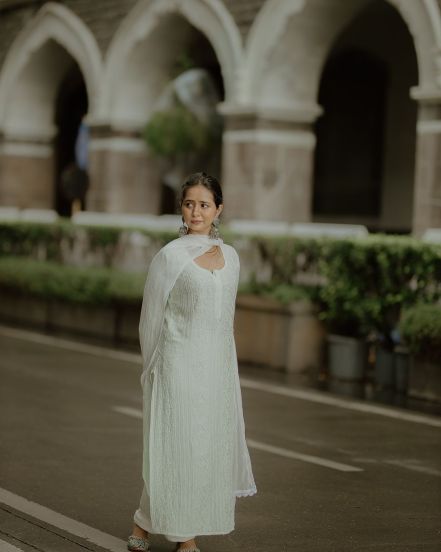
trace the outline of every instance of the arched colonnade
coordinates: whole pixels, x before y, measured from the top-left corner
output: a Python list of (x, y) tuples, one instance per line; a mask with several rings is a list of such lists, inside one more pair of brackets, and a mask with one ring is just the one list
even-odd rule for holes
[[(139, 134), (169, 76), (176, 55), (198, 32), (209, 42), (220, 67), (225, 97), (219, 108), (224, 117), (223, 160), (222, 178), (228, 218), (304, 221), (319, 220), (314, 211), (314, 158), (317, 147), (317, 124), (324, 110), (319, 101), (327, 65), (338, 49), (351, 43), (350, 26), (375, 4), (389, 6), (401, 20), (415, 54), (416, 78), (406, 93), (417, 107), (417, 122), (414, 129), (416, 153), (414, 175), (406, 187), (401, 219), (395, 222), (397, 228), (406, 227), (406, 218), (416, 234), (426, 227), (441, 225), (441, 17), (437, 0), (354, 0), (343, 8), (342, 3), (325, 0), (266, 0), (244, 39), (231, 14), (221, 0), (139, 0), (118, 27), (105, 51), (101, 50), (94, 35), (80, 17), (59, 3), (46, 2), (16, 37), (7, 54), (0, 72), (0, 204), (51, 208), (54, 204), (54, 157), (55, 153), (57, 94), (67, 75), (81, 75), (83, 88), (87, 98), (87, 121), (91, 128), (90, 151), (90, 186), (87, 208), (92, 210), (158, 213), (159, 196), (156, 165)], [(401, 192), (391, 168), (382, 202), (394, 202)], [(389, 216), (386, 209), (377, 220), (384, 227)], [(393, 121), (386, 124), (386, 134), (394, 131)]]

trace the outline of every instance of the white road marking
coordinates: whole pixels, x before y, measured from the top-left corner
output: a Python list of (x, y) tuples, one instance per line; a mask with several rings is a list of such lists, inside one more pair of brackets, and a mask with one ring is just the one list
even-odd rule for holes
[(315, 456), (301, 453), (278, 447), (249, 439), (246, 439), (248, 446), (255, 449), (264, 451), (284, 457), (290, 458), (310, 463), (344, 472), (356, 472), (365, 471), (361, 468), (341, 463)]
[[(247, 438), (246, 440), (249, 447), (286, 457), (296, 459), (346, 472), (351, 472), (364, 471), (364, 469), (321, 458), (316, 456), (300, 453), (287, 449), (270, 445)], [(378, 464), (379, 463), (384, 463), (392, 465), (433, 476), (441, 477), (441, 471), (404, 460), (380, 460), (368, 458), (360, 458), (358, 461)], [(115, 406), (111, 409), (119, 413), (134, 417), (139, 419), (143, 419), (142, 411), (136, 408), (120, 406)]]
[(0, 551), (3, 552), (23, 552), (23, 549), (17, 547), (12, 545), (1, 539), (0, 540)]
[(138, 409), (130, 407), (116, 406), (115, 406), (111, 409), (119, 413), (123, 414), (137, 418), (142, 419), (143, 417), (142, 411)]
[(0, 488), (0, 502), (8, 505), (13, 508), (42, 521), (108, 550), (111, 552), (127, 552), (127, 546), (126, 542), (113, 536), (96, 529), (63, 515), (37, 503), (28, 500), (5, 489)]
[(140, 354), (132, 353), (111, 348), (107, 348), (100, 346), (74, 341), (67, 339), (38, 333), (27, 330), (12, 328), (0, 325), (0, 334), (9, 337), (24, 339), (39, 344), (47, 345), (83, 353), (134, 363), (142, 366), (142, 362)]
[(412, 461), (400, 460), (384, 460), (385, 463), (400, 467), (428, 475), (434, 476), (441, 477), (441, 471), (434, 468), (429, 467), (414, 463)]
[[(355, 467), (319, 457), (306, 454), (300, 453), (287, 449), (270, 445), (257, 441), (249, 439), (246, 439), (248, 447), (265, 451), (280, 456), (298, 460), (345, 472), (354, 472), (365, 471), (361, 468)], [(115, 406), (111, 409), (117, 412), (123, 414), (140, 419), (142, 419), (142, 411), (131, 407)]]
[(423, 424), (435, 427), (441, 427), (441, 419), (428, 415), (415, 413), (352, 400), (350, 399), (341, 399), (321, 392), (289, 388), (274, 384), (271, 384), (241, 377), (240, 379), (242, 387), (266, 392), (298, 399), (337, 407), (370, 414), (375, 414), (400, 420)]
[[(242, 387), (255, 390), (307, 401), (369, 414), (374, 414), (398, 420), (411, 422), (436, 427), (441, 427), (441, 419), (431, 415), (415, 413), (396, 408), (377, 405), (371, 403), (332, 396), (326, 392), (311, 390), (295, 389), (276, 384), (272, 384), (247, 378), (241, 376), (240, 381)], [(83, 353), (120, 360), (142, 367), (142, 360), (140, 354), (132, 353), (109, 348), (69, 340), (26, 330), (18, 329), (0, 325), (0, 334), (11, 337), (28, 340), (33, 342), (62, 348)]]

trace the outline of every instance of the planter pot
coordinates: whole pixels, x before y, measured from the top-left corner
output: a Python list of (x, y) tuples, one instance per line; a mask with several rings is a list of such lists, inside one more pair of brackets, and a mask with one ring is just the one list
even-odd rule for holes
[(410, 358), (408, 353), (406, 349), (398, 346), (395, 350), (395, 388), (397, 392), (401, 393), (406, 394), (408, 389), (409, 372)]
[(289, 320), (288, 337), (286, 355), (286, 371), (292, 373), (302, 373), (317, 374), (320, 370), (324, 363), (326, 332), (325, 327), (318, 318), (318, 307), (309, 301), (296, 301), (289, 306), (290, 317)]
[(364, 379), (367, 362), (367, 344), (364, 339), (350, 337), (334, 334), (327, 335), (328, 351), (328, 367), (329, 377), (345, 381), (361, 381)]
[(117, 343), (134, 348), (139, 349), (139, 322), (141, 310), (141, 305), (123, 305), (116, 308), (116, 325), (115, 334)]
[(250, 294), (241, 294), (237, 299), (237, 308), (234, 321), (235, 337), (238, 358), (240, 362), (255, 364), (278, 370), (285, 370), (285, 351), (288, 338), (289, 318), (289, 311), (277, 301), (269, 298), (261, 297)]
[(374, 372), (374, 376), (377, 387), (384, 388), (395, 388), (395, 353), (379, 346), (376, 349)]
[(411, 357), (410, 360), (409, 381), (408, 394), (412, 397), (434, 401), (441, 403), (441, 360), (437, 362), (421, 359), (417, 357)]
[(81, 335), (110, 340), (115, 339), (115, 312), (112, 307), (100, 306), (87, 306), (79, 304), (73, 304), (57, 300), (49, 301), (48, 324), (50, 329), (59, 331), (74, 335)]
[(0, 289), (0, 322), (65, 335), (82, 336), (99, 340), (99, 341), (127, 345), (138, 350), (139, 346), (138, 328), (141, 305), (100, 306), (76, 304), (53, 299), (49, 300), (22, 294), (17, 292), (6, 292)]
[(271, 298), (258, 296), (250, 294), (240, 294), (237, 298), (237, 308), (235, 316), (235, 336), (238, 358), (240, 362), (262, 365), (267, 368), (294, 373), (317, 373), (323, 363), (323, 353), (325, 338), (325, 331), (322, 324), (318, 318), (315, 305), (308, 301), (296, 301), (287, 306)]
[(17, 324), (24, 327), (37, 328), (46, 328), (48, 316), (48, 303), (43, 299), (28, 296), (28, 295), (0, 290), (0, 320), (6, 323)]

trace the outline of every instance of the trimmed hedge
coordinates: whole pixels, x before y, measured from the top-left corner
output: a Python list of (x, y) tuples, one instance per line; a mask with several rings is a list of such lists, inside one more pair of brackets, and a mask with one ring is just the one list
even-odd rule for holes
[[(77, 303), (93, 305), (108, 305), (118, 303), (137, 303), (142, 301), (143, 291), (146, 275), (139, 273), (129, 273), (107, 268), (82, 268), (65, 266), (49, 261), (37, 261), (20, 257), (0, 257), (0, 289), (14, 291), (36, 297), (47, 299), (55, 298), (73, 303)], [(240, 285), (237, 293), (250, 293), (275, 298), (285, 305), (295, 300), (312, 299), (313, 295), (310, 288), (299, 286), (289, 286), (283, 285), (274, 286), (254, 283)]]
[[(330, 238), (304, 238), (289, 236), (265, 236), (257, 234), (245, 237), (234, 233), (226, 228), (220, 228), (225, 243), (243, 242), (258, 253), (260, 265), (265, 266), (265, 282), (258, 282), (260, 275), (252, 274), (249, 283), (241, 285), (241, 291), (272, 296), (285, 303), (301, 298), (308, 298), (318, 303), (321, 318), (331, 332), (361, 337), (374, 333), (392, 347), (392, 333), (397, 327), (401, 310), (419, 303), (434, 303), (441, 299), (441, 245), (425, 243), (413, 237), (376, 234), (361, 238), (334, 239)], [(0, 256), (21, 256), (59, 262), (63, 261), (63, 247), (73, 244), (79, 234), (85, 236), (92, 248), (105, 248), (105, 266), (110, 267), (122, 233), (128, 229), (110, 227), (76, 226), (67, 220), (54, 224), (18, 223), (0, 223)], [(81, 298), (84, 294), (98, 298), (110, 276), (100, 276), (102, 269), (83, 269), (96, 279), (103, 278), (101, 284), (82, 284), (78, 292), (70, 291), (67, 296)], [(167, 242), (177, 237), (177, 232), (164, 232), (131, 228), (151, 237), (158, 249)], [(50, 291), (47, 287), (45, 293), (61, 293), (61, 282), (56, 290)], [(19, 281), (23, 265), (16, 272)], [(62, 270), (71, 270), (73, 274), (77, 270), (62, 266)], [(131, 276), (125, 274), (119, 277), (124, 281)], [(66, 276), (68, 282), (75, 276)]]
[(0, 222), (0, 256), (17, 256), (32, 257), (42, 260), (62, 262), (62, 246), (67, 242), (71, 249), (79, 233), (83, 233), (87, 236), (91, 249), (102, 248), (106, 250), (106, 265), (110, 266), (113, 254), (123, 231), (138, 231), (157, 241), (161, 245), (177, 237), (177, 232), (150, 230), (143, 228), (121, 228), (110, 226), (75, 225), (68, 219), (52, 224), (29, 222)]
[(292, 285), (299, 281), (299, 276), (308, 271), (323, 282), (316, 297), (320, 305), (320, 318), (326, 322), (329, 331), (355, 337), (363, 337), (372, 332), (381, 337), (388, 345), (392, 346), (392, 332), (397, 326), (401, 309), (419, 302), (431, 303), (441, 298), (441, 246), (422, 242), (414, 237), (376, 234), (361, 238), (332, 239), (328, 238), (262, 237), (256, 236), (252, 239), (257, 242), (261, 255), (272, 266), (274, 283)]
[(300, 301), (304, 300), (308, 301), (317, 302), (319, 295), (319, 291), (317, 287), (313, 286), (269, 282), (271, 283), (259, 283), (254, 279), (249, 282), (245, 283), (239, 285), (238, 294), (250, 294), (272, 298), (286, 305), (296, 301)]
[(392, 332), (397, 326), (402, 309), (420, 302), (429, 303), (438, 301), (441, 296), (441, 247), (424, 243), (414, 238), (378, 235), (360, 240), (349, 240), (330, 242), (324, 248), (319, 262), (321, 273), (327, 277), (327, 284), (322, 288), (321, 297), (324, 304), (323, 319), (327, 320), (331, 327), (352, 335), (365, 335), (372, 331), (382, 340), (385, 346), (393, 347)]
[(14, 257), (0, 257), (0, 289), (8, 291), (13, 291), (45, 299), (56, 299), (88, 305), (135, 304), (142, 300), (143, 289), (145, 280), (145, 274), (128, 273), (106, 268), (81, 268), (65, 266), (52, 262), (44, 262)]
[(399, 329), (402, 337), (410, 352), (418, 357), (429, 360), (436, 361), (441, 364), (441, 305), (434, 305), (420, 304), (403, 311), (399, 325)]

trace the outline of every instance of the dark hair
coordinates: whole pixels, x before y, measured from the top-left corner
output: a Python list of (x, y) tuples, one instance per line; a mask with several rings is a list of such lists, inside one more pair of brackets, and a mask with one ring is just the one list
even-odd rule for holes
[(218, 181), (215, 177), (211, 176), (204, 172), (197, 172), (199, 173), (194, 173), (188, 176), (181, 188), (181, 195), (179, 203), (181, 206), (186, 196), (187, 191), (190, 187), (198, 185), (202, 185), (212, 192), (214, 199), (216, 207), (223, 203), (223, 196), (221, 187)]

